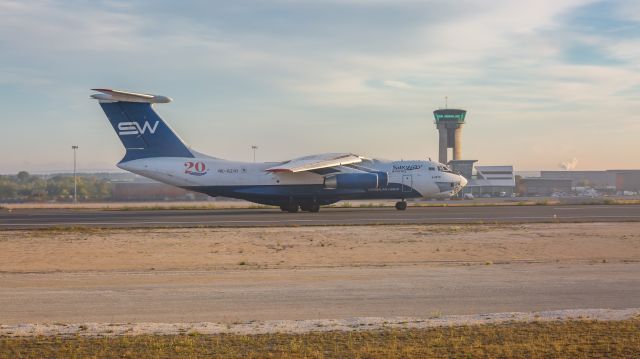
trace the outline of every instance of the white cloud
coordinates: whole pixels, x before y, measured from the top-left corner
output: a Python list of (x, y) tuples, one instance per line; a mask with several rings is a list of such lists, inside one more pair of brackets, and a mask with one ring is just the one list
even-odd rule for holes
[[(55, 106), (84, 106), (86, 88), (96, 85), (131, 86), (133, 90), (157, 91), (174, 97), (174, 93), (187, 94), (166, 111), (212, 108), (234, 119), (225, 124), (232, 131), (240, 131), (238, 118), (252, 113), (283, 126), (289, 126), (302, 137), (309, 131), (293, 126), (303, 118), (322, 123), (322, 116), (299, 109), (323, 109), (326, 121), (344, 121), (346, 128), (362, 134), (352, 145), (364, 149), (371, 143), (382, 143), (396, 131), (406, 133), (406, 128), (395, 126), (387, 131), (380, 130), (384, 119), (406, 124), (429, 122), (430, 112), (448, 95), (452, 104), (470, 108), (470, 131), (477, 131), (475, 136), (488, 136), (510, 128), (509, 138), (521, 136), (523, 144), (544, 141), (550, 131), (564, 131), (575, 124), (558, 120), (569, 116), (581, 118), (577, 134), (584, 137), (608, 115), (623, 118), (631, 125), (629, 113), (638, 110), (637, 97), (618, 95), (640, 84), (638, 40), (610, 38), (605, 33), (575, 33), (567, 23), (567, 15), (591, 1), (567, 0), (526, 2), (514, 1), (412, 2), (374, 1), (323, 2), (309, 1), (275, 2), (302, 12), (310, 4), (339, 15), (344, 6), (356, 6), (348, 11), (385, 11), (406, 7), (392, 22), (386, 15), (370, 20), (337, 16), (277, 18), (283, 23), (262, 21), (263, 12), (242, 18), (247, 22), (237, 23), (218, 17), (229, 13), (215, 9), (222, 4), (211, 4), (199, 19), (164, 10), (162, 4), (148, 12), (139, 12), (139, 3), (112, 1), (83, 4), (52, 1), (23, 2), (0, 0), (0, 85), (17, 84), (47, 92), (55, 85), (59, 102), (77, 98), (77, 103)], [(622, 62), (617, 64), (579, 65), (565, 60), (567, 48), (576, 43), (589, 45)], [(516, 155), (533, 164), (534, 156), (521, 149), (511, 152), (487, 150), (472, 136), (465, 137), (472, 151), (504, 162)], [(192, 121), (194, 144), (201, 141), (210, 145), (205, 129), (212, 126), (205, 114), (179, 113)], [(274, 157), (281, 158), (307, 150), (274, 144)], [(423, 135), (411, 134), (405, 145), (424, 153)], [(303, 143), (311, 149), (330, 149), (335, 144), (309, 138)], [(408, 156), (395, 147), (379, 149), (385, 157)], [(589, 166), (588, 155), (580, 154), (581, 166)], [(215, 146), (232, 146), (231, 140), (222, 139)], [(201, 101), (205, 93), (209, 94), (206, 102), (194, 104), (194, 97)], [(631, 137), (622, 135), (623, 143), (631, 143)], [(553, 167), (560, 159), (548, 159)], [(566, 159), (575, 155), (567, 148)]]
[(640, 3), (636, 1), (620, 0), (611, 1), (611, 5), (614, 10), (614, 12), (620, 19), (629, 21), (640, 22)]
[(95, 51), (100, 52), (130, 50), (132, 45), (131, 41), (140, 28), (145, 22), (140, 16), (125, 13), (71, 5), (65, 6), (64, 3), (51, 1), (36, 1), (20, 4), (10, 1), (1, 1), (0, 6), (0, 39), (2, 46), (17, 51), (23, 51), (29, 55), (41, 54), (59, 55), (71, 50), (72, 55), (82, 51)]

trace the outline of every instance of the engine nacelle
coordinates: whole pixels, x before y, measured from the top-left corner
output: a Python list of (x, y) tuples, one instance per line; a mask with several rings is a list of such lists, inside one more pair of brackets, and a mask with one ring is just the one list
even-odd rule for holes
[(388, 175), (384, 172), (376, 172), (374, 173), (344, 173), (326, 176), (324, 179), (324, 187), (328, 189), (372, 189), (386, 187), (388, 183)]

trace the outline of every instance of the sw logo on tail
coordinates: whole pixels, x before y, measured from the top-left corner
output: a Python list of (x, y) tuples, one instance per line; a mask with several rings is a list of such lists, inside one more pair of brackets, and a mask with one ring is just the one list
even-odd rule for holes
[(118, 135), (137, 135), (144, 134), (148, 131), (150, 134), (154, 134), (157, 128), (159, 121), (156, 121), (152, 127), (147, 120), (142, 126), (136, 122), (122, 122), (118, 123)]

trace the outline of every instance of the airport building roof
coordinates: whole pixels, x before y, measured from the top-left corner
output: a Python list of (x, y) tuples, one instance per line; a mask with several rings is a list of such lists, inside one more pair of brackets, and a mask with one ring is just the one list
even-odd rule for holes
[(515, 186), (515, 179), (512, 165), (504, 165), (500, 166), (476, 166), (476, 180), (474, 185), (493, 186)]

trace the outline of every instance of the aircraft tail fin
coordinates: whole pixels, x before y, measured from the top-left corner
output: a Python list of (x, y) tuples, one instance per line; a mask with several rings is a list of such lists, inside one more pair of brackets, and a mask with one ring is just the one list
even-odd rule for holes
[(91, 95), (92, 98), (99, 100), (99, 103), (127, 151), (122, 162), (143, 158), (158, 157), (195, 157), (194, 155), (180, 138), (158, 115), (152, 108), (153, 103), (167, 103), (171, 101), (169, 97), (133, 93), (107, 89), (93, 89), (102, 93)]

